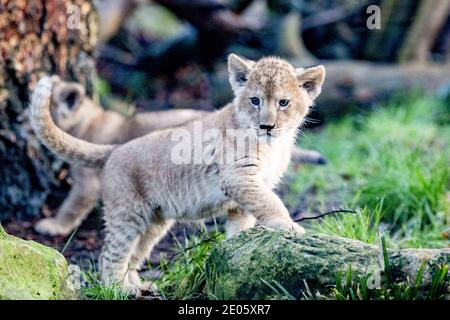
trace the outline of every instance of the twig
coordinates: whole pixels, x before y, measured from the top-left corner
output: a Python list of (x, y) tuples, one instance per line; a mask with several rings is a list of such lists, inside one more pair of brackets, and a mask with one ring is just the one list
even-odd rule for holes
[(323, 213), (316, 216), (304, 217), (294, 220), (295, 222), (299, 222), (305, 220), (311, 220), (318, 219), (325, 216), (332, 214), (339, 213), (357, 213), (356, 211), (344, 209), (337, 209), (339, 210), (335, 210)]
[(197, 244), (184, 249), (185, 252), (189, 250), (191, 250), (205, 243), (213, 241), (217, 238), (223, 234), (219, 233), (209, 238), (203, 240), (198, 243)]
[(167, 260), (170, 262), (177, 256), (182, 253), (183, 254), (184, 254), (190, 250), (191, 250), (204, 244), (212, 241), (216, 241), (214, 240), (223, 234), (219, 233), (209, 238), (207, 238), (192, 246), (185, 248), (182, 249), (184, 250), (177, 252), (176, 252)]

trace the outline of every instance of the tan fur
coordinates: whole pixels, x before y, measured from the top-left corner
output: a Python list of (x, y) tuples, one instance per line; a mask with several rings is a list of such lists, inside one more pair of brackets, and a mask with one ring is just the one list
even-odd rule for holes
[[(200, 164), (174, 164), (172, 152), (177, 144), (173, 140), (173, 135), (183, 129), (194, 136), (196, 120), (179, 127), (157, 131), (114, 148), (80, 142), (76, 139), (67, 135), (62, 135), (55, 129), (50, 117), (44, 116), (51, 94), (51, 81), (42, 78), (35, 91), (40, 101), (32, 99), (33, 121), (38, 132), (47, 132), (39, 136), (49, 148), (67, 159), (100, 166), (106, 162), (102, 174), (102, 194), (105, 210), (105, 242), (100, 259), (100, 266), (103, 282), (108, 283), (119, 283), (123, 289), (135, 294), (148, 287), (140, 282), (137, 272), (141, 264), (156, 242), (163, 236), (174, 220), (195, 220), (230, 213), (229, 236), (253, 225), (251, 217), (267, 227), (301, 233), (305, 230), (293, 221), (281, 200), (273, 191), (288, 166), (297, 130), (320, 91), (325, 75), (323, 66), (305, 69), (296, 69), (284, 60), (276, 58), (266, 58), (253, 62), (234, 55), (229, 56), (230, 81), (235, 95), (234, 101), (216, 112), (204, 116), (200, 119), (205, 130), (219, 130), (225, 138), (224, 142), (214, 138), (203, 143), (210, 152), (208, 161)], [(234, 139), (224, 133), (229, 129), (245, 129), (246, 138), (258, 140), (258, 149), (252, 149), (242, 158), (235, 157), (232, 162), (223, 163), (219, 161), (228, 153), (233, 154)], [(250, 103), (252, 96), (261, 99), (260, 107), (256, 107)], [(289, 99), (288, 107), (281, 109), (280, 104), (282, 99)], [(195, 151), (198, 145), (186, 142), (186, 148)], [(104, 158), (98, 157), (101, 152), (95, 150), (102, 150)]]
[[(120, 144), (159, 129), (176, 126), (206, 114), (208, 112), (188, 109), (168, 111), (138, 113), (126, 118), (118, 113), (111, 111), (106, 111), (86, 96), (83, 87), (76, 83), (62, 81), (58, 76), (52, 76), (52, 96), (50, 108), (51, 114), (55, 122), (60, 128), (74, 136), (90, 142), (112, 144)], [(99, 171), (95, 169), (78, 165), (74, 165), (71, 169), (71, 174), (73, 181), (73, 186), (68, 196), (58, 210), (55, 217), (45, 218), (38, 222), (34, 227), (37, 232), (54, 236), (59, 235), (67, 235), (77, 228), (86, 217), (93, 209), (100, 195), (100, 180)], [(292, 161), (296, 163), (308, 163), (321, 164), (324, 160), (321, 154), (313, 150), (304, 150), (294, 146), (292, 153)]]

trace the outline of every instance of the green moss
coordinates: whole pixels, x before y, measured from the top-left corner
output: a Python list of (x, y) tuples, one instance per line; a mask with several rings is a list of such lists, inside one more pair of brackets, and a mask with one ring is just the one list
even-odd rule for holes
[(72, 299), (77, 297), (69, 278), (68, 267), (65, 258), (57, 251), (33, 241), (26, 241), (6, 234), (4, 230), (0, 228), (0, 299)]
[(0, 222), (0, 240), (5, 239), (7, 235)]
[(175, 255), (168, 259), (162, 254), (159, 267), (162, 274), (161, 278), (157, 279), (155, 282), (163, 296), (167, 299), (185, 300), (186, 299), (204, 299), (206, 296), (205, 284), (206, 286), (205, 275), (205, 261), (209, 255), (215, 243), (225, 238), (223, 234), (219, 233), (218, 231), (208, 232), (205, 227), (203, 232), (197, 235), (193, 235), (180, 242), (175, 239), (176, 245), (174, 249)]

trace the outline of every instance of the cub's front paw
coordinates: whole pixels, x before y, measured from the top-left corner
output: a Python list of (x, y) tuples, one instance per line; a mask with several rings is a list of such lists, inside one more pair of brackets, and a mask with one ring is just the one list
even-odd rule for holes
[(59, 221), (53, 218), (47, 218), (39, 221), (34, 227), (37, 232), (43, 234), (53, 236), (60, 236), (58, 235), (66, 236), (73, 230), (73, 226), (61, 224)]
[(124, 293), (131, 297), (136, 298), (138, 298), (142, 296), (141, 286), (140, 288), (140, 286), (133, 283), (129, 283), (128, 281), (124, 281), (120, 286), (120, 290)]
[(158, 295), (159, 290), (157, 286), (154, 282), (150, 281), (142, 281), (137, 271), (135, 270), (133, 271), (129, 271), (128, 276), (128, 281), (133, 284), (141, 290), (139, 291), (148, 291), (152, 292), (155, 296)]
[(155, 298), (158, 298), (159, 296), (158, 292), (158, 288), (153, 282), (149, 281), (135, 281), (135, 278), (133, 281), (127, 280), (129, 281), (124, 281), (121, 286), (122, 288), (122, 292), (126, 293), (130, 296), (134, 298), (140, 299), (144, 296), (149, 296), (149, 295)]
[(273, 229), (278, 230), (293, 232), (299, 234), (304, 234), (305, 232), (304, 228), (299, 225), (295, 222), (291, 220), (283, 219), (273, 219), (275, 220), (270, 220), (263, 224), (266, 226)]

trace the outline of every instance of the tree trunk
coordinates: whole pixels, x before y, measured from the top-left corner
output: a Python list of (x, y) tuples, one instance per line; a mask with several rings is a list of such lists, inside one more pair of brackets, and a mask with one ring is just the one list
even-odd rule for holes
[(446, 0), (437, 0), (433, 1), (425, 0), (421, 2), (413, 23), (409, 31), (404, 44), (400, 51), (399, 58), (400, 62), (417, 62), (422, 63), (426, 62), (429, 57), (432, 47), (439, 35), (440, 31), (446, 22), (449, 15), (450, 5), (450, 1)]
[(408, 21), (410, 16), (414, 15), (416, 5), (418, 0), (409, 1), (395, 0), (383, 0), (380, 7), (381, 15), (381, 29), (369, 30), (367, 42), (365, 45), (365, 58), (370, 60), (379, 61), (391, 61), (396, 59), (403, 35), (406, 31), (408, 27)]
[[(387, 282), (413, 286), (419, 272), (422, 268), (423, 274), (417, 290), (418, 298), (428, 295), (433, 277), (439, 268), (450, 263), (450, 249), (419, 249), (387, 250), (389, 267), (384, 265), (383, 251), (380, 246), (369, 245), (359, 241), (325, 235), (310, 233), (299, 236), (284, 232), (274, 232), (259, 226), (221, 243), (216, 246), (206, 264), (206, 274), (208, 293), (217, 299), (267, 299), (276, 297), (276, 291), (272, 287), (280, 289), (280, 285), (291, 294), (296, 297), (303, 297), (303, 293), (327, 295), (337, 282), (338, 275), (344, 273), (344, 279), (351, 266), (351, 275), (354, 281), (365, 280), (368, 288), (373, 289), (387, 287)], [(445, 299), (450, 297), (450, 276), (448, 272), (443, 279), (442, 293)]]
[(37, 80), (45, 74), (57, 74), (66, 79), (72, 79), (80, 82), (86, 86), (88, 93), (92, 93), (92, 83), (94, 75), (94, 48), (96, 41), (96, 15), (89, 0), (36, 0), (32, 1), (20, 0), (0, 0), (0, 156), (1, 167), (0, 175), (0, 221), (14, 217), (37, 216), (51, 188), (58, 183), (54, 175), (55, 165), (54, 158), (40, 148), (30, 129), (25, 115), (30, 92)]

